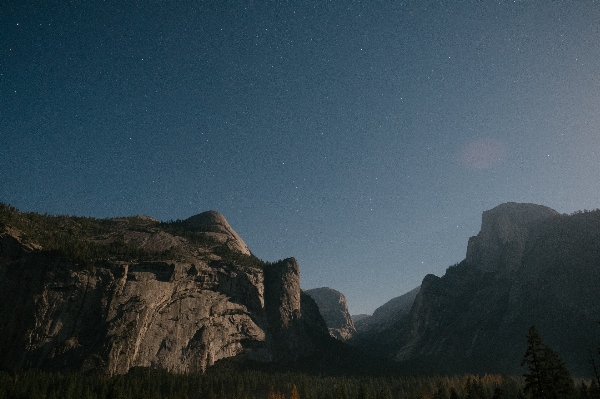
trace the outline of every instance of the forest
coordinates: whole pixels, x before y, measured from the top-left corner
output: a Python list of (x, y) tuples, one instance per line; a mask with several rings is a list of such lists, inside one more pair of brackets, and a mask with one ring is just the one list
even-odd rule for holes
[(65, 373), (31, 370), (19, 373), (0, 372), (0, 399), (167, 399), (415, 399), (600, 399), (599, 376), (592, 380), (574, 379), (558, 355), (544, 343), (533, 325), (527, 335), (527, 350), (522, 360), (525, 373), (521, 376), (491, 375), (417, 376), (408, 374), (370, 375), (352, 373), (347, 375), (332, 373), (318, 373), (287, 371), (285, 365), (279, 367), (281, 371), (248, 367), (248, 363), (240, 363), (238, 359), (222, 359), (204, 373), (176, 374), (163, 370), (147, 368), (134, 368), (124, 375), (107, 376), (99, 374)]
[[(134, 369), (127, 374), (110, 377), (77, 373), (64, 374), (39, 371), (31, 371), (14, 374), (0, 372), (0, 399), (60, 399), (132, 398), (159, 399), (165, 398), (184, 399), (398, 399), (404, 398), (455, 399), (490, 399), (540, 397), (552, 396), (533, 396), (523, 390), (526, 384), (524, 377), (495, 375), (419, 376), (395, 376), (383, 377), (361, 376), (324, 376), (294, 373), (270, 373), (249, 370), (243, 371), (221, 369), (217, 367), (204, 374), (174, 374), (159, 370), (145, 369)], [(574, 383), (574, 389), (571, 395), (556, 398), (595, 399), (600, 397), (597, 382), (580, 380)]]

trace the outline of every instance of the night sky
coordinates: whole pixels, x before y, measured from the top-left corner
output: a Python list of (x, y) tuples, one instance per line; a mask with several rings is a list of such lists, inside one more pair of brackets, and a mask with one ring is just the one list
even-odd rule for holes
[(300, 263), (303, 289), (328, 286), (345, 293), (352, 314), (370, 313), (381, 304), (418, 286), (427, 273), (442, 275), (447, 267), (464, 259), (468, 238), (479, 231), (482, 212), (504, 202), (530, 202), (549, 206), (562, 213), (600, 208), (600, 2), (588, 0), (490, 1), (154, 1), (2, 1), (0, 7), (0, 200), (24, 211), (102, 217), (145, 214), (161, 220), (182, 219), (207, 210), (219, 210), (260, 259), (271, 261), (294, 256)]

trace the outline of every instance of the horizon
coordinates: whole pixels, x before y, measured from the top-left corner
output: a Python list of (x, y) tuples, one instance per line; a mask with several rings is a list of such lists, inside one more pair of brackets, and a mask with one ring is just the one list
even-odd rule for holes
[[(348, 302), (348, 311), (351, 316), (367, 315), (371, 316), (375, 310), (391, 300), (404, 295), (410, 292), (421, 285), (421, 282), (419, 284), (409, 289), (408, 291), (400, 293), (390, 298), (379, 304), (369, 313), (352, 313), (350, 304)], [(108, 219), (106, 220), (133, 217), (149, 218), (161, 223), (167, 223), (177, 220), (159, 220), (150, 215), (140, 214), (136, 214), (134, 215), (125, 215), (113, 216), (97, 219)], [(305, 291), (322, 288), (329, 288), (339, 292), (346, 297), (346, 295), (341, 291), (333, 287), (326, 285), (317, 287), (305, 288), (301, 283), (301, 288)], [(92, 216), (67, 214), (48, 214), (48, 216), (86, 217), (90, 217)], [(583, 209), (585, 210), (576, 210), (569, 214), (558, 212), (558, 215), (570, 215), (593, 210)], [(461, 261), (448, 265), (440, 275), (435, 275), (439, 277), (443, 276), (449, 268), (455, 265)], [(206, 210), (199, 213), (212, 212), (216, 212), (222, 215), (229, 224), (226, 216), (217, 210)], [(25, 211), (15, 207), (10, 204), (4, 204), (14, 208), (23, 213), (30, 212), (39, 213), (35, 211)], [(275, 259), (264, 259), (258, 258), (263, 261), (270, 262), (275, 262)], [(199, 214), (195, 214), (179, 220), (185, 220)], [(280, 259), (291, 258), (296, 258), (292, 255)], [(302, 265), (299, 261), (301, 276), (302, 274)], [(507, 203), (503, 203), (495, 206), (494, 208)], [(251, 253), (256, 256), (251, 248), (250, 249)], [(536, 205), (545, 206), (544, 204), (532, 204)], [(241, 236), (242, 240), (246, 242), (245, 238)], [(522, 204), (531, 204), (533, 203), (519, 203)], [(515, 202), (507, 202), (511, 204)], [(236, 230), (230, 225), (234, 231)]]

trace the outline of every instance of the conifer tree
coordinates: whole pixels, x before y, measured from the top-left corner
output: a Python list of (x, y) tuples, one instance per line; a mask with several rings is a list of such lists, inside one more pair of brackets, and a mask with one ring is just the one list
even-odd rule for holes
[(300, 398), (296, 385), (294, 384), (292, 389), (290, 399), (300, 399)]
[(573, 381), (569, 371), (564, 363), (556, 353), (552, 349), (545, 345), (533, 325), (529, 330), (527, 337), (527, 350), (523, 358), (522, 365), (528, 366), (528, 372), (524, 374), (525, 380), (524, 393), (534, 399), (564, 399), (573, 397), (575, 391)]

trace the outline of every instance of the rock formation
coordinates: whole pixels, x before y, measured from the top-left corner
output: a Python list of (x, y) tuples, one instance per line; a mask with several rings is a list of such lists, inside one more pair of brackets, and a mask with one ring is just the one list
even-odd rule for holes
[(591, 376), (588, 348), (598, 347), (598, 322), (600, 311), (598, 292), (600, 285), (600, 211), (562, 215), (544, 206), (511, 203), (501, 205), (483, 214), (481, 233), (470, 239), (465, 260), (449, 268), (443, 277), (431, 275), (425, 277), (408, 316), (398, 318), (389, 326), (353, 342), (364, 349), (396, 360), (412, 372), (447, 373), (471, 372), (476, 373), (522, 373), (520, 363), (526, 347), (525, 336), (530, 326), (535, 325), (547, 344), (557, 351), (575, 375)]
[(305, 292), (312, 297), (318, 306), (321, 314), (327, 325), (331, 336), (340, 340), (345, 341), (351, 338), (356, 332), (353, 321), (349, 313), (346, 299), (343, 294), (333, 289), (325, 287), (308, 290)]
[(166, 223), (138, 217), (103, 220), (23, 214), (0, 203), (0, 368), (14, 370), (33, 367), (57, 370), (95, 370), (109, 374), (125, 373), (137, 366), (160, 368), (179, 373), (203, 371), (217, 360), (243, 353), (258, 361), (290, 361), (314, 352), (313, 336), (328, 333), (314, 303), (300, 291), (299, 266), (293, 258), (268, 265), (254, 258), (244, 243), (219, 213), (207, 212), (182, 221)]
[(501, 269), (509, 272), (518, 269), (521, 265), (526, 243), (530, 233), (537, 223), (559, 215), (556, 211), (544, 206), (534, 204), (506, 203), (484, 212), (483, 211), (481, 229), (478, 235), (469, 239), (467, 250), (466, 261), (470, 264), (476, 265), (485, 271), (497, 271)]
[(215, 211), (207, 211), (200, 214), (190, 217), (183, 222), (186, 226), (192, 229), (199, 229), (205, 232), (205, 235), (225, 245), (231, 250), (247, 255), (251, 255), (251, 252), (243, 240), (239, 236), (230, 226), (224, 217), (219, 213)]

